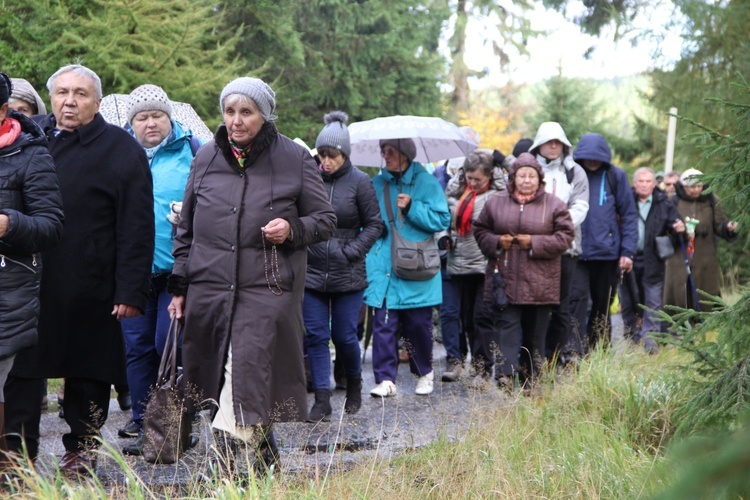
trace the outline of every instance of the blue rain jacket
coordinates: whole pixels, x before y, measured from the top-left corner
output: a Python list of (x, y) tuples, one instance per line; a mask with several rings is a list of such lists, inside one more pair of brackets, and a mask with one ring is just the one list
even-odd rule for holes
[[(390, 183), (390, 201), (398, 230), (405, 239), (413, 241), (423, 240), (437, 232), (447, 229), (450, 223), (450, 214), (445, 196), (438, 180), (432, 175), (418, 162), (412, 162), (399, 180), (384, 168), (373, 180), (383, 221), (387, 229), (387, 233), (376, 241), (366, 258), (366, 266), (369, 285), (365, 292), (364, 301), (368, 306), (382, 308), (385, 304), (388, 309), (399, 310), (434, 306), (442, 303), (442, 289), (440, 273), (428, 281), (410, 281), (401, 279), (393, 274), (391, 262), (391, 232), (384, 200), (384, 183)], [(405, 217), (400, 215), (401, 210), (396, 206), (396, 200), (399, 193), (411, 195), (411, 205)]]

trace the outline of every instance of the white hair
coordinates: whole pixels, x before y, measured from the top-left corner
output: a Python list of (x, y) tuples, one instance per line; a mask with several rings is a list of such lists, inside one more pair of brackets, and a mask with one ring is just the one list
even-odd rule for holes
[(70, 72), (72, 72), (76, 74), (90, 79), (94, 82), (96, 99), (102, 99), (103, 95), (101, 81), (98, 75), (92, 70), (79, 64), (73, 64), (62, 67), (55, 72), (47, 81), (47, 88), (51, 96), (52, 95), (55, 82), (58, 76)]

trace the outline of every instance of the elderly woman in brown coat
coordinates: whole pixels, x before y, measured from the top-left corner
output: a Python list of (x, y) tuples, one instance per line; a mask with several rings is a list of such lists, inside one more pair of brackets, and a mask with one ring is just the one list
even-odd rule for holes
[(554, 195), (546, 193), (543, 182), (544, 174), (537, 160), (530, 153), (522, 153), (510, 168), (507, 191), (499, 192), (488, 199), (484, 209), (474, 223), (474, 235), (482, 251), (489, 259), (486, 272), (484, 300), (492, 301), (493, 273), (497, 270), (504, 277), (509, 304), (501, 311), (495, 311), (495, 330), (486, 352), (500, 351), (503, 362), (496, 366), (496, 379), (501, 388), (512, 389), (514, 375), (519, 372), (523, 382), (533, 382), (544, 362), (546, 333), (552, 304), (559, 304), (561, 256), (570, 247), (574, 237), (574, 227), (566, 204)]
[(212, 140), (202, 147), (196, 155), (187, 184), (174, 247), (175, 262), (168, 286), (174, 297), (169, 307), (178, 318), (185, 317), (183, 348), (184, 375), (189, 388), (200, 394), (201, 400), (212, 403), (213, 426), (218, 447), (230, 460), (240, 444), (255, 452), (255, 470), (262, 471), (279, 459), (270, 424), (281, 421), (303, 421), (307, 418), (306, 385), (303, 361), (303, 329), (302, 306), (306, 275), (307, 245), (329, 239), (336, 228), (336, 219), (314, 161), (309, 152), (278, 132), (274, 123), (275, 93), (260, 79), (245, 77), (230, 82), (221, 93), (219, 102), (224, 120)]
[[(675, 185), (676, 194), (673, 200), (681, 217), (685, 219), (686, 224), (690, 227), (688, 219), (697, 220), (697, 225), (687, 231), (687, 241), (684, 245), (685, 250), (679, 249), (666, 262), (664, 293), (664, 305), (672, 305), (684, 308), (696, 308), (694, 296), (701, 300), (698, 290), (720, 297), (720, 279), (721, 271), (718, 258), (718, 246), (719, 238), (732, 241), (737, 238), (738, 222), (728, 220), (716, 194), (703, 192), (702, 172), (696, 169), (688, 169), (681, 175), (680, 182)], [(689, 287), (685, 257), (689, 258), (694, 290)], [(708, 301), (700, 305), (701, 310), (710, 311), (712, 306)]]

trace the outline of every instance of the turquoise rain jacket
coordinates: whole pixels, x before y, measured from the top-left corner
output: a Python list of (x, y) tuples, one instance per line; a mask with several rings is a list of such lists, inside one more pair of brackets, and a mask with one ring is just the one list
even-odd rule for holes
[(184, 130), (181, 124), (172, 119), (172, 130), (167, 144), (158, 149), (150, 162), (150, 166), (153, 180), (155, 224), (155, 247), (152, 268), (152, 273), (158, 273), (171, 272), (174, 260), (172, 255), (173, 243), (173, 228), (167, 217), (170, 213), (170, 204), (175, 201), (179, 202), (183, 200), (184, 192), (193, 158), (190, 142), (192, 135), (191, 130)]
[[(437, 179), (433, 176), (418, 162), (413, 162), (403, 174), (401, 179), (396, 178), (384, 168), (373, 180), (382, 218), (387, 229), (387, 234), (376, 241), (366, 258), (366, 266), (369, 285), (365, 292), (364, 301), (368, 306), (382, 308), (385, 304), (388, 309), (399, 310), (434, 306), (442, 303), (442, 289), (440, 273), (428, 281), (414, 281), (404, 280), (392, 274), (391, 257), (391, 232), (384, 200), (384, 186), (386, 182), (390, 185), (390, 201), (398, 230), (406, 240), (420, 241), (448, 228), (450, 223), (450, 214), (445, 196)], [(411, 195), (411, 205), (405, 217), (400, 215), (401, 211), (396, 205), (397, 196), (401, 193)]]

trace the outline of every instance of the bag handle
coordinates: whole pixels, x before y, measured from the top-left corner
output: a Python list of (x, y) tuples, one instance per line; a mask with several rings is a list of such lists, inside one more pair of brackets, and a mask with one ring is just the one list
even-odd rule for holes
[(387, 180), (384, 185), (384, 197), (389, 224), (393, 225), (395, 229), (395, 221), (392, 210), (389, 192), (389, 185)]
[(165, 344), (165, 348), (160, 363), (157, 379), (157, 385), (162, 385), (168, 380), (172, 386), (176, 385), (177, 375), (177, 353), (180, 335), (181, 335), (181, 323), (177, 320), (175, 315), (172, 316)]

